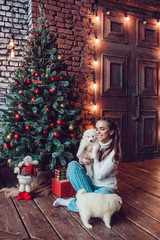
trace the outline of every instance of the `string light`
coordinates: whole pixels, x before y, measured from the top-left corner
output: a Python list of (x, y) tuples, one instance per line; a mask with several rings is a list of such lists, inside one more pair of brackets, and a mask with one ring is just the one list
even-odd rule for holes
[(96, 43), (99, 43), (99, 39), (97, 37), (95, 40)]
[(9, 46), (12, 48), (15, 46), (13, 34), (12, 37), (9, 42)]
[(159, 20), (157, 24), (158, 24), (159, 27), (160, 25), (160, 21)]
[(96, 59), (94, 63), (95, 65), (96, 67), (98, 65), (98, 61)]
[(130, 19), (130, 17), (128, 15), (126, 18), (127, 23)]
[(13, 48), (10, 53), (10, 57), (13, 58), (15, 57), (15, 53), (14, 48)]
[(96, 82), (95, 84), (94, 82), (94, 88), (96, 91), (97, 86)]
[(94, 105), (94, 109), (96, 110), (97, 109), (97, 105)]
[(95, 18), (97, 22), (99, 21), (99, 17), (97, 15), (96, 18)]

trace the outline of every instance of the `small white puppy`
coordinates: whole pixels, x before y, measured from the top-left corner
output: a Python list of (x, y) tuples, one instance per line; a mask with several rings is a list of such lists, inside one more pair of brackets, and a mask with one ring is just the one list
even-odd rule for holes
[[(100, 146), (98, 140), (96, 138), (94, 129), (89, 129), (84, 132), (83, 137), (80, 143), (79, 150), (78, 148), (77, 156), (80, 160), (80, 158), (85, 158), (87, 157), (94, 160), (94, 158), (96, 158), (98, 150), (99, 150)], [(93, 163), (92, 163), (85, 165), (85, 166), (87, 170), (87, 174), (90, 176), (88, 177), (92, 177), (93, 173), (92, 166), (93, 168)]]
[(122, 204), (122, 200), (121, 197), (116, 194), (107, 194), (93, 193), (87, 193), (85, 189), (81, 189), (77, 192), (76, 196), (77, 200), (77, 205), (81, 219), (85, 227), (90, 228), (94, 227), (90, 224), (89, 225), (89, 220), (91, 217), (102, 218), (106, 226), (111, 229), (111, 225), (110, 224), (112, 215), (116, 212), (120, 210)]

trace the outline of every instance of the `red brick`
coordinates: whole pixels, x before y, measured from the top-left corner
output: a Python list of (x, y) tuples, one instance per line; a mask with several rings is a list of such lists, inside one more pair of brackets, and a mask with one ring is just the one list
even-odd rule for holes
[(58, 31), (60, 33), (72, 34), (74, 32), (72, 30), (61, 28), (59, 28)]
[(66, 13), (70, 13), (70, 10), (66, 8), (62, 8), (62, 12)]
[(57, 27), (65, 27), (64, 24), (65, 23), (62, 23), (58, 22), (57, 25)]
[(64, 22), (64, 18), (60, 17), (56, 17), (56, 21), (59, 22)]
[(71, 45), (73, 44), (73, 41), (66, 40), (66, 44)]
[(46, 7), (45, 5), (46, 9), (51, 9), (49, 10), (60, 12), (61, 10), (61, 8), (59, 7), (47, 4), (46, 3)]

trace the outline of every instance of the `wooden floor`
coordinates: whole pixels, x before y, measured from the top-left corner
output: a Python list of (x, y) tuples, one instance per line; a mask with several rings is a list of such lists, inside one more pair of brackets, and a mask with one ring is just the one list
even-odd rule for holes
[[(33, 239), (54, 240), (60, 239), (69, 240), (88, 240), (92, 239), (103, 240), (117, 240), (121, 239), (132, 240), (147, 240), (160, 239), (160, 159), (129, 163), (121, 163), (118, 173), (118, 183), (120, 194), (123, 200), (122, 209), (112, 217), (112, 230), (109, 230), (100, 219), (92, 219), (93, 229), (89, 230), (84, 227), (83, 226), (78, 213), (70, 212), (64, 207), (53, 208), (53, 204), (55, 197), (52, 193), (47, 197), (39, 196), (30, 201), (19, 201), (15, 198), (5, 198), (4, 193), (0, 193), (0, 239), (9, 240)], [(16, 176), (12, 173), (8, 174), (8, 169), (1, 168), (0, 187), (1, 188), (5, 186), (10, 187), (15, 183)]]

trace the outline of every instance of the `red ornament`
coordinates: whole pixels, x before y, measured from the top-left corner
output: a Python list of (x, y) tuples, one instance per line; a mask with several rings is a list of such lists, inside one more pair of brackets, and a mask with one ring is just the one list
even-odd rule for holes
[(25, 82), (26, 82), (26, 79), (22, 80)]
[(49, 24), (46, 24), (47, 29), (49, 26)]
[(21, 116), (20, 114), (16, 114), (15, 118), (18, 120), (20, 120)]
[(71, 101), (71, 104), (74, 105), (74, 101)]
[(59, 132), (54, 132), (54, 136), (56, 137), (59, 137)]
[(42, 48), (40, 49), (43, 51), (46, 49)]
[(56, 81), (56, 77), (51, 77), (51, 81)]
[(29, 86), (31, 83), (31, 81), (29, 79), (26, 81)]
[(22, 108), (23, 107), (21, 103), (20, 105), (19, 103), (18, 108)]
[(8, 146), (5, 142), (3, 145), (3, 148), (8, 148)]
[(51, 95), (52, 94), (56, 91), (52, 88), (50, 90)]
[(65, 121), (62, 121), (62, 124), (65, 125)]
[(54, 127), (55, 125), (55, 123), (51, 123), (50, 126), (50, 127)]
[(75, 135), (74, 133), (69, 135), (73, 138), (77, 137), (76, 136), (76, 134)]
[(32, 47), (34, 45), (32, 41), (30, 44)]
[(61, 120), (57, 120), (57, 124), (59, 125), (62, 125), (63, 123), (63, 121)]
[(38, 72), (34, 73), (35, 77), (38, 77), (40, 75), (37, 73)]
[(14, 137), (14, 139), (19, 139), (19, 135), (17, 134), (15, 134)]
[(21, 66), (22, 67), (24, 67), (23, 63)]
[(30, 128), (28, 125), (24, 127), (26, 128), (25, 129), (28, 131)]
[(43, 130), (43, 134), (47, 135), (46, 134), (48, 133), (47, 130)]
[(36, 33), (36, 36), (39, 36), (39, 33)]
[(51, 61), (50, 65), (54, 64), (52, 63)]
[(50, 112), (50, 108), (46, 108), (46, 111), (49, 112)]
[(18, 85), (18, 82), (14, 82), (15, 85)]
[(14, 147), (13, 143), (11, 141), (10, 143), (10, 147)]
[(39, 89), (36, 89), (35, 92), (35, 94), (39, 94)]
[(35, 101), (35, 98), (32, 98), (31, 100), (32, 102)]

